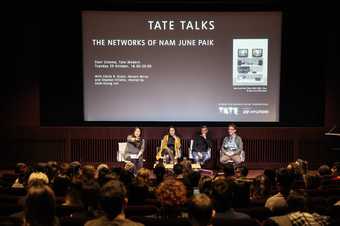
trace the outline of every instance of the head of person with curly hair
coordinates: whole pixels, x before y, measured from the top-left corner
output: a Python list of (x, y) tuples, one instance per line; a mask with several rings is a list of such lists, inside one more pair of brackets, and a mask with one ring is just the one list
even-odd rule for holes
[(185, 185), (181, 181), (173, 179), (174, 178), (169, 178), (164, 181), (160, 184), (156, 190), (156, 196), (162, 206), (171, 207), (179, 207), (184, 205), (187, 201), (187, 191)]

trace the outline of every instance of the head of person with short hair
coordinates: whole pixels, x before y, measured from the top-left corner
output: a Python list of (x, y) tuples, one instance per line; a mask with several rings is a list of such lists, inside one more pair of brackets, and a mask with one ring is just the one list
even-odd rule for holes
[(223, 179), (216, 179), (212, 184), (212, 188), (211, 195), (213, 202), (214, 208), (216, 212), (224, 212), (228, 210), (232, 207), (232, 198), (233, 194), (232, 190), (232, 186), (231, 182), (228, 181)]
[(193, 196), (191, 200), (189, 201), (188, 208), (189, 217), (192, 225), (195, 226), (206, 226), (210, 224), (213, 213), (213, 207), (211, 199), (205, 194), (200, 194)]
[(143, 225), (133, 221), (126, 218), (124, 212), (125, 207), (126, 207), (128, 202), (126, 189), (123, 183), (118, 180), (111, 180), (104, 185), (101, 189), (99, 193), (99, 203), (105, 215), (96, 219), (86, 222), (85, 226), (111, 225), (125, 225), (140, 226)]
[(321, 165), (318, 170), (318, 174), (322, 177), (326, 176), (330, 176), (331, 174), (331, 170), (329, 166), (327, 165)]
[(51, 226), (58, 225), (58, 221), (56, 217), (56, 203), (54, 193), (50, 187), (46, 185), (45, 185), (41, 181), (37, 182), (28, 189), (25, 201), (24, 214), (24, 225), (35, 226)]
[(200, 132), (202, 136), (207, 137), (208, 131), (209, 131), (207, 126), (206, 125), (202, 125), (204, 126), (201, 126)]
[(71, 162), (69, 166), (69, 170), (68, 174), (71, 178), (73, 180), (80, 176), (81, 169), (81, 165), (80, 162), (76, 161), (72, 162)]
[(166, 169), (164, 165), (165, 164), (159, 163), (158, 163), (153, 170), (153, 172), (156, 177), (156, 185), (158, 185), (162, 182), (163, 182), (166, 171)]
[(211, 194), (212, 185), (212, 181), (213, 181), (211, 177), (207, 175), (202, 175), (199, 181), (198, 188), (199, 186), (199, 192), (202, 193), (206, 194), (210, 196)]
[(116, 180), (112, 180), (107, 183), (101, 188), (99, 196), (99, 202), (101, 207), (106, 215), (109, 219), (113, 219), (117, 217), (119, 214), (123, 213), (123, 211), (127, 204), (127, 192), (125, 186), (120, 181)]
[(183, 174), (183, 165), (182, 165), (178, 163), (176, 163), (173, 168), (174, 175), (177, 177)]
[(30, 170), (28, 166), (24, 163), (17, 163), (15, 167), (15, 173), (17, 177), (17, 179), (15, 181), (12, 185), (13, 188), (24, 188), (24, 187), (27, 183), (28, 178), (30, 173)]
[(223, 169), (224, 175), (226, 178), (235, 176), (235, 172), (234, 165), (232, 163), (228, 163), (224, 165), (223, 164)]
[(192, 173), (192, 168), (191, 161), (187, 159), (183, 159), (180, 163), (182, 165), (183, 173), (184, 177), (186, 175), (190, 175), (188, 174)]
[(289, 195), (287, 199), (288, 208), (288, 212), (304, 211), (305, 210), (305, 206), (306, 202), (305, 201), (305, 197), (296, 193), (293, 193)]
[(293, 174), (288, 170), (286, 168), (282, 168), (278, 170), (277, 177), (277, 183), (278, 189), (284, 196), (288, 196), (289, 193), (293, 186), (295, 178)]
[(70, 165), (69, 163), (61, 163), (59, 166), (59, 175), (63, 176), (67, 176), (65, 175), (69, 176), (68, 173), (69, 173)]
[(36, 181), (40, 181), (45, 184), (47, 185), (49, 184), (49, 180), (46, 174), (41, 172), (34, 172), (29, 176), (28, 183), (29, 184), (30, 184)]
[(236, 124), (232, 123), (231, 122), (228, 126), (228, 135), (230, 136), (234, 136), (235, 135), (237, 131), (237, 127)]
[(91, 165), (87, 164), (89, 165), (84, 165), (81, 170), (81, 174), (82, 180), (88, 181), (96, 179), (95, 178), (95, 173), (96, 171), (93, 165)]
[(237, 170), (239, 174), (239, 177), (242, 178), (246, 178), (248, 174), (248, 170), (247, 166), (243, 165), (239, 167), (238, 166)]

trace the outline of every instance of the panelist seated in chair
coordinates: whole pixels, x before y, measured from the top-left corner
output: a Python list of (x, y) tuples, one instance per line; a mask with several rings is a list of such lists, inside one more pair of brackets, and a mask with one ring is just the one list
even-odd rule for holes
[(165, 163), (169, 163), (173, 164), (177, 159), (181, 157), (181, 152), (180, 150), (181, 146), (181, 142), (180, 138), (176, 135), (176, 131), (174, 127), (170, 127), (168, 133), (163, 138), (161, 142), (161, 145), (158, 151), (156, 156), (156, 160), (163, 159), (164, 164)]
[(138, 127), (134, 128), (134, 129), (133, 133), (127, 136), (127, 143), (125, 151), (124, 159), (131, 162), (135, 164), (136, 170), (137, 170), (143, 167), (143, 155), (145, 143), (144, 139), (142, 139), (141, 134), (142, 130)]
[(228, 134), (229, 135), (224, 138), (220, 152), (220, 163), (224, 164), (231, 163), (238, 165), (243, 162), (244, 162), (245, 158), (245, 155), (243, 149), (243, 142), (241, 137), (236, 134), (237, 130), (237, 128), (235, 124), (229, 124), (228, 129)]
[(208, 130), (207, 126), (203, 126), (202, 125), (199, 136), (198, 134), (193, 141), (191, 153), (192, 156), (191, 157), (195, 163), (198, 163), (203, 164), (210, 159), (211, 159), (211, 151), (212, 143), (209, 137), (208, 136)]

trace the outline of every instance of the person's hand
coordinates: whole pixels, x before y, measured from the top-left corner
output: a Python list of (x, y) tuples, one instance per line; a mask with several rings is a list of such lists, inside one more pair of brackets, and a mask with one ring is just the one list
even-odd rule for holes
[(207, 138), (206, 134), (202, 134), (201, 136), (205, 139)]

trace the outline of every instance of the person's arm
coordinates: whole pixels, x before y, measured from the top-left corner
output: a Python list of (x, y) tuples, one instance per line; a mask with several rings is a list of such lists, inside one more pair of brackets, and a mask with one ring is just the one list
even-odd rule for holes
[(136, 140), (132, 135), (128, 135), (127, 138), (127, 142), (132, 143), (136, 141)]
[(242, 152), (243, 148), (243, 142), (241, 137), (239, 136), (237, 136), (237, 141), (235, 141), (237, 146), (237, 149), (235, 153), (233, 154), (240, 154)]
[(145, 141), (143, 138), (141, 142), (142, 142), (142, 144), (140, 150), (137, 157), (139, 158), (143, 155), (144, 151)]
[(167, 145), (166, 136), (166, 135), (162, 138), (160, 147), (156, 155), (156, 160), (158, 160), (162, 157), (162, 153), (163, 149), (165, 149)]
[(197, 146), (199, 145), (197, 145), (199, 141), (198, 142), (199, 137), (197, 136), (195, 136), (195, 139), (194, 137), (193, 142), (192, 151), (197, 151)]
[(180, 157), (181, 156), (180, 151), (181, 146), (181, 142), (180, 138), (176, 136), (175, 141), (175, 159)]
[(224, 152), (228, 151), (224, 149), (225, 143), (226, 141), (227, 143), (227, 138), (226, 136), (223, 140), (222, 145), (220, 150), (221, 154)]

